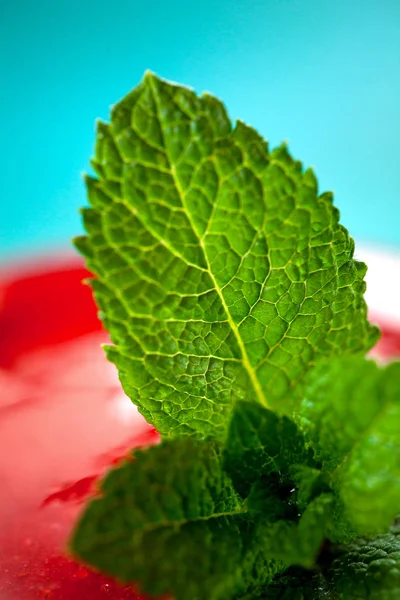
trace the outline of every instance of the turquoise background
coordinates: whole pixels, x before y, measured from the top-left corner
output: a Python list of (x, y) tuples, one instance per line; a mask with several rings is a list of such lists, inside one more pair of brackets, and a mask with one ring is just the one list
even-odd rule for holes
[(68, 247), (70, 237), (81, 232), (78, 207), (86, 202), (81, 173), (87, 168), (93, 145), (95, 117), (107, 118), (109, 106), (136, 85), (147, 67), (164, 77), (190, 85), (198, 91), (208, 90), (224, 100), (233, 119), (239, 117), (256, 127), (274, 146), (286, 138), (294, 155), (315, 168), (322, 190), (333, 189), (343, 222), (357, 239), (400, 246), (400, 0), (208, 0), (194, 3), (187, 0), (138, 2), (123, 0), (112, 3), (69, 0), (34, 1), (1, 2), (0, 19), (1, 92), (0, 97), (1, 138), (0, 153), (1, 184), (0, 253), (2, 260), (18, 253)]

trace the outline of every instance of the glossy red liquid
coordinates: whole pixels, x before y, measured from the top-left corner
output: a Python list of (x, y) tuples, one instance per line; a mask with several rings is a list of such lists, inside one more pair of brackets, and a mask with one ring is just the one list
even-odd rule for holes
[[(74, 523), (84, 502), (94, 490), (96, 480), (112, 463), (117, 461), (132, 447), (158, 442), (157, 433), (143, 419), (122, 392), (114, 367), (106, 361), (100, 343), (107, 341), (107, 336), (101, 329), (89, 287), (80, 284), (88, 273), (76, 261), (57, 270), (17, 277), (8, 275), (0, 279), (0, 383), (1, 387), (0, 408), (0, 600), (7, 600), (137, 600), (144, 598), (128, 588), (122, 588), (112, 581), (81, 566), (66, 556), (66, 543)], [(387, 328), (376, 351), (382, 358), (400, 353), (400, 335)]]

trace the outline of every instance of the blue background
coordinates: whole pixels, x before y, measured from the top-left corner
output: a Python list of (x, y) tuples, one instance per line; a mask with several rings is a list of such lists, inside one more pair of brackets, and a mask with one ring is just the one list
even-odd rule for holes
[(78, 207), (86, 202), (82, 176), (93, 148), (95, 117), (107, 118), (109, 107), (138, 83), (147, 67), (164, 77), (190, 85), (198, 91), (208, 90), (224, 100), (232, 118), (240, 118), (256, 127), (274, 146), (286, 138), (295, 157), (315, 167), (321, 190), (333, 189), (343, 222), (357, 239), (400, 246), (400, 0), (206, 0), (196, 3), (180, 0), (93, 2), (85, 0), (1, 2), (0, 13), (1, 92), (0, 97), (1, 138), (0, 153), (1, 184), (0, 255), (2, 259), (24, 252), (68, 247), (70, 237), (81, 232)]

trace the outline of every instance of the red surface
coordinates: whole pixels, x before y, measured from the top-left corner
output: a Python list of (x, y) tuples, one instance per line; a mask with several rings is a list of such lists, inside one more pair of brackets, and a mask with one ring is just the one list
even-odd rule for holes
[[(157, 433), (145, 422), (122, 392), (114, 367), (105, 360), (100, 343), (108, 340), (98, 321), (90, 290), (80, 282), (88, 273), (76, 263), (59, 270), (14, 279), (8, 275), (0, 284), (0, 383), (2, 391), (0, 404), (0, 600), (121, 600), (138, 600), (142, 597), (127, 587), (123, 588), (108, 579), (81, 566), (66, 557), (66, 544), (70, 531), (85, 500), (93, 492), (97, 478), (132, 447), (157, 442)], [(383, 337), (375, 352), (382, 358), (400, 354), (400, 333), (385, 327)]]
[(101, 329), (90, 288), (82, 284), (82, 280), (88, 277), (89, 273), (75, 261), (73, 265), (59, 272), (55, 271), (34, 274), (18, 279), (13, 279), (0, 285), (0, 329), (1, 333), (0, 366), (9, 367), (21, 354), (37, 348), (70, 340), (87, 333)]
[(395, 327), (390, 327), (386, 320), (382, 320), (377, 316), (371, 315), (371, 321), (378, 323), (381, 330), (381, 338), (371, 352), (371, 355), (380, 360), (386, 360), (400, 357), (400, 329), (398, 325)]
[(0, 360), (0, 479), (0, 600), (7, 600), (121, 600), (137, 600), (143, 596), (81, 566), (66, 557), (66, 542), (84, 501), (94, 490), (97, 477), (133, 447), (157, 442), (157, 433), (144, 420), (122, 392), (114, 367), (106, 361), (100, 344), (108, 340), (101, 328), (89, 288), (80, 282), (89, 275), (82, 267), (73, 265), (58, 272), (43, 273), (0, 283), (0, 325), (1, 337)]

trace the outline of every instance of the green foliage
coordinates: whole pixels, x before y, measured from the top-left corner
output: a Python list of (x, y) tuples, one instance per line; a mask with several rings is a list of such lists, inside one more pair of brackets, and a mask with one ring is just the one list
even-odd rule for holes
[(372, 539), (362, 539), (350, 544), (341, 550), (338, 557), (334, 560), (330, 568), (329, 576), (338, 594), (339, 600), (397, 600), (400, 596), (400, 531), (398, 526), (394, 526), (389, 533), (381, 534)]
[(372, 539), (359, 539), (345, 546), (336, 548), (332, 554), (332, 548), (328, 553), (330, 564), (326, 563), (316, 571), (312, 571), (296, 568), (290, 568), (282, 574), (277, 575), (271, 583), (257, 593), (246, 596), (242, 600), (397, 600), (400, 596), (400, 531), (398, 525), (394, 525), (388, 533), (378, 535)]
[(108, 358), (116, 364), (125, 392), (163, 436), (162, 445), (137, 452), (105, 477), (98, 496), (86, 507), (70, 543), (73, 554), (125, 583), (138, 583), (147, 594), (169, 594), (177, 600), (342, 600), (395, 598), (400, 592), (398, 558), (400, 551), (396, 530), (386, 533), (400, 509), (400, 363), (383, 368), (361, 356), (377, 341), (377, 330), (367, 322), (364, 298), (366, 266), (353, 259), (354, 243), (340, 223), (330, 194), (319, 194), (314, 174), (292, 159), (285, 145), (270, 152), (266, 143), (253, 129), (238, 121), (233, 128), (220, 101), (208, 95), (198, 96), (190, 89), (167, 83), (148, 72), (141, 84), (113, 108), (110, 125), (99, 123), (93, 167), (98, 178), (86, 178), (90, 207), (82, 212), (88, 236), (75, 240), (95, 276), (91, 283), (112, 344), (106, 348)]
[(242, 600), (340, 600), (337, 592), (333, 587), (331, 582), (328, 582), (322, 574), (304, 570), (299, 568), (290, 568), (275, 578), (266, 588), (260, 589), (257, 595), (252, 594)]
[(87, 508), (72, 541), (72, 548), (78, 551), (80, 558), (124, 582), (139, 581), (144, 591), (153, 594), (163, 594), (173, 591), (176, 600), (224, 600), (268, 582), (282, 566), (272, 561), (262, 548), (262, 523), (248, 518), (247, 510), (221, 466), (221, 446), (216, 442), (197, 442), (187, 439), (165, 442), (157, 447), (135, 452), (131, 460), (111, 471), (101, 485), (100, 494)]
[(400, 504), (400, 363), (394, 363), (385, 368), (379, 368), (374, 362), (358, 357), (349, 357), (321, 365), (310, 373), (308, 384), (299, 412), (299, 421), (317, 458), (322, 461), (324, 470), (329, 476), (329, 481), (343, 507), (343, 513), (353, 531), (359, 535), (371, 535), (384, 531), (399, 512)]
[(354, 243), (341, 224), (330, 193), (319, 194), (314, 174), (292, 158), (285, 145), (272, 151), (256, 131), (238, 120), (233, 128), (222, 102), (207, 94), (198, 97), (192, 90), (165, 82), (149, 72), (138, 86), (112, 109), (110, 125), (99, 123), (93, 165), (99, 178), (86, 178), (90, 208), (82, 210), (87, 236), (75, 241), (97, 279), (91, 280), (102, 318), (114, 345), (108, 348), (107, 357), (117, 365), (124, 389), (148, 421), (154, 424), (163, 436), (210, 435), (223, 439), (233, 403), (245, 399), (290, 414), (292, 406), (302, 398), (302, 378), (318, 358), (369, 350), (378, 334), (368, 323), (363, 299), (365, 266), (353, 259)]
[(225, 453), (226, 461), (226, 467), (231, 476), (237, 490), (242, 496), (246, 497), (252, 486), (262, 475), (267, 476), (273, 473), (280, 474), (288, 470), (289, 465), (308, 463), (313, 464), (312, 455), (305, 447), (305, 441), (303, 435), (298, 429), (294, 422), (285, 416), (280, 417), (256, 404), (246, 403), (238, 403), (233, 412), (230, 424)]
[(296, 565), (310, 567), (314, 567), (319, 552), (331, 526), (334, 500), (332, 494), (322, 494), (308, 505), (297, 523), (288, 519), (277, 520), (267, 529), (264, 541), (270, 557), (282, 561), (287, 565)]

